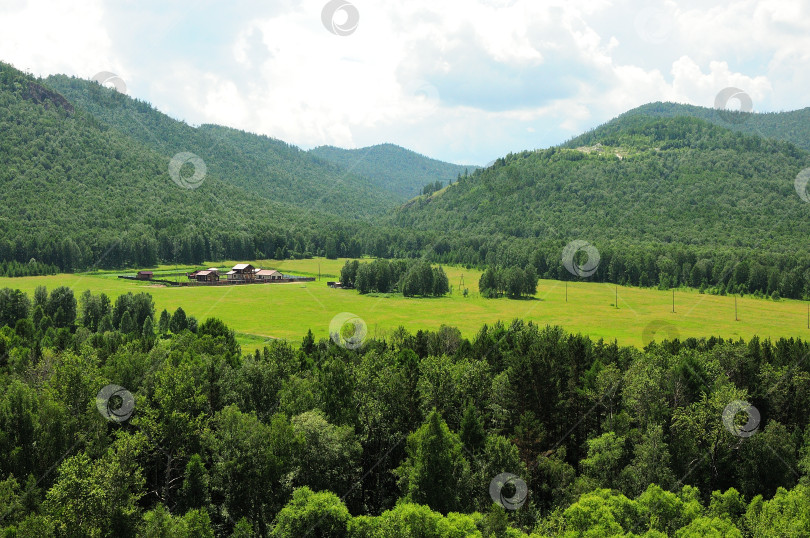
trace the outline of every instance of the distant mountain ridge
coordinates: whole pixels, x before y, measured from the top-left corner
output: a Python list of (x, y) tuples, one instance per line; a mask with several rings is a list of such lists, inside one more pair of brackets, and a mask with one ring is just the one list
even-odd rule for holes
[(810, 151), (810, 107), (793, 111), (766, 113), (748, 113), (728, 111), (721, 111), (711, 108), (668, 102), (654, 102), (629, 110), (610, 121), (563, 144), (564, 147), (574, 147), (584, 144), (586, 140), (593, 136), (599, 136), (603, 133), (623, 128), (626, 119), (636, 116), (643, 116), (657, 118), (694, 117), (736, 132), (789, 142), (802, 149)]
[(381, 144), (358, 149), (344, 149), (331, 146), (321, 146), (308, 151), (319, 158), (339, 165), (346, 169), (371, 179), (378, 187), (387, 190), (404, 201), (420, 194), (422, 189), (426, 184), (441, 180), (445, 185), (467, 172), (471, 173), (479, 167), (471, 165), (457, 165), (443, 162), (393, 144)]
[(136, 100), (91, 81), (56, 74), (45, 79), (45, 83), (65, 96), (72, 102), (92, 114), (96, 119), (169, 158), (180, 152), (190, 152), (202, 158), (210, 172), (227, 182), (266, 199), (352, 218), (381, 214), (394, 207), (398, 202), (368, 179), (312, 157), (306, 152), (283, 141), (222, 126), (206, 125), (195, 128), (162, 113), (147, 103)]

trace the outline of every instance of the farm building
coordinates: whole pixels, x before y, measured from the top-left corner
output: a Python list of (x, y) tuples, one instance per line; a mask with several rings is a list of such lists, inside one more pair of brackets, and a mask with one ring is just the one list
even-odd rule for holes
[(152, 280), (153, 276), (153, 272), (151, 271), (138, 271), (136, 278), (138, 280)]
[(226, 275), (228, 281), (245, 282), (254, 282), (255, 278), (255, 268), (250, 264), (236, 264)]
[(219, 270), (215, 268), (209, 268), (209, 269), (197, 271), (194, 273), (192, 273), (194, 276), (189, 275), (189, 278), (192, 278), (198, 282), (218, 282), (220, 278)]
[(266, 269), (262, 269), (255, 273), (256, 280), (264, 282), (283, 280), (283, 274), (276, 270)]

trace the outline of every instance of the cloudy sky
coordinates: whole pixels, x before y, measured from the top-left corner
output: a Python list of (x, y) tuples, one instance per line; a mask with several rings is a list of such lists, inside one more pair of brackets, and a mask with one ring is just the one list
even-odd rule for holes
[(509, 152), (556, 145), (631, 108), (653, 101), (673, 101), (713, 107), (716, 95), (726, 87), (739, 87), (750, 96), (755, 112), (790, 110), (810, 106), (810, 0), (681, 0), (677, 2), (640, 0), (336, 0), (126, 1), (83, 0), (79, 2), (0, 0), (0, 59), (41, 77), (58, 72), (90, 79), (101, 70), (116, 73), (126, 83), (126, 92), (189, 124), (217, 123), (268, 135), (308, 148), (324, 144), (355, 148), (389, 141), (443, 160), (466, 164), (484, 164)]

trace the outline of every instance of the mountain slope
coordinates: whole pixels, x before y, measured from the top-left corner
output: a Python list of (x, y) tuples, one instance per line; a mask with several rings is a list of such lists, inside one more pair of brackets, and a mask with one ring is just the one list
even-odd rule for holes
[(205, 125), (195, 128), (161, 113), (147, 103), (136, 100), (93, 82), (62, 75), (47, 77), (45, 83), (65, 96), (69, 101), (86, 110), (99, 120), (169, 158), (180, 152), (191, 152), (203, 159), (209, 171), (226, 181), (268, 200), (288, 203), (304, 208), (353, 217), (380, 214), (394, 207), (396, 202), (389, 193), (376, 187), (373, 182), (334, 165), (314, 158), (298, 148), (278, 140), (229, 128)]
[(643, 116), (656, 118), (691, 117), (701, 119), (727, 129), (747, 134), (789, 142), (805, 150), (810, 150), (810, 107), (794, 111), (774, 113), (745, 113), (720, 111), (710, 108), (667, 102), (655, 102), (641, 106), (626, 112), (607, 123), (564, 144), (567, 148), (585, 145), (590, 137), (603, 135), (604, 133), (622, 129), (626, 120), (636, 116)]
[(0, 64), (0, 185), (0, 259), (26, 262), (31, 258), (69, 270), (94, 266), (152, 265), (159, 260), (193, 262), (212, 259), (271, 256), (278, 252), (317, 253), (323, 246), (323, 236), (345, 229), (341, 219), (268, 199), (224, 181), (211, 169), (197, 188), (189, 189), (177, 185), (169, 175), (169, 158), (107, 126), (42, 83), (6, 65)]
[(460, 231), (495, 236), (542, 239), (584, 239), (638, 243), (646, 241), (711, 246), (741, 246), (781, 250), (802, 243), (809, 206), (800, 199), (793, 186), (797, 173), (810, 164), (808, 154), (791, 145), (738, 134), (692, 118), (655, 119), (638, 115), (627, 117), (573, 140), (568, 146), (582, 145), (581, 149), (557, 148), (512, 155), (445, 190), (441, 195), (417, 200), (398, 211), (393, 222), (406, 228)]
[(478, 167), (457, 165), (436, 160), (392, 144), (382, 144), (359, 149), (350, 150), (327, 146), (321, 146), (308, 151), (321, 159), (337, 164), (346, 169), (369, 178), (380, 188), (384, 189), (401, 199), (409, 199), (420, 194), (423, 187), (438, 180), (446, 184), (450, 181), (455, 181), (458, 176), (472, 171)]

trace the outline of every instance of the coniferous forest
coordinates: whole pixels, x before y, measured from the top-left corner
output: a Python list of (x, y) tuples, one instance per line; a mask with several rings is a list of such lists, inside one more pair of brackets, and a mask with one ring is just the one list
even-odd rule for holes
[(88, 292), (77, 299), (68, 288), (37, 289), (33, 297), (7, 288), (0, 291), (0, 374), (4, 383), (0, 399), (0, 493), (0, 525), (5, 536), (529, 536), (798, 536), (808, 534), (810, 447), (808, 423), (808, 343), (797, 340), (727, 340), (720, 338), (653, 343), (641, 350), (518, 321), (484, 327), (470, 340), (448, 325), (434, 332), (398, 330), (383, 340), (368, 339), (354, 351), (308, 335), (296, 344), (279, 341), (251, 354), (242, 354), (231, 330), (214, 317), (198, 321), (178, 311), (157, 314), (149, 294), (125, 294), (114, 300)]

